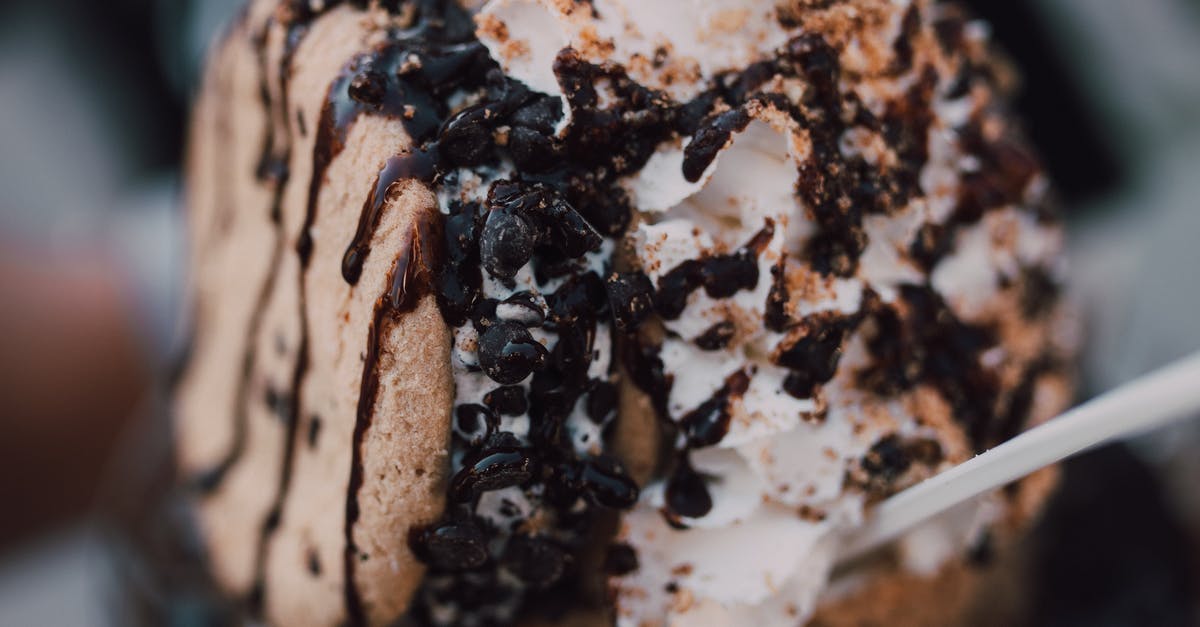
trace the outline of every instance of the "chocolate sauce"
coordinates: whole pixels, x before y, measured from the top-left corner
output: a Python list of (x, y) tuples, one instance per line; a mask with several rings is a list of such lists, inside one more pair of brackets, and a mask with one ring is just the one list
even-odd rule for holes
[(687, 305), (687, 300), (692, 292), (702, 287), (711, 298), (728, 298), (742, 290), (752, 290), (757, 286), (759, 275), (757, 258), (766, 247), (774, 233), (774, 222), (768, 219), (764, 227), (741, 248), (734, 253), (708, 256), (698, 260), (688, 260), (659, 277), (658, 290), (654, 297), (655, 306), (660, 316), (668, 320), (678, 319)]
[(784, 390), (793, 397), (802, 399), (811, 398), (817, 386), (826, 383), (836, 374), (842, 351), (842, 346), (850, 331), (856, 328), (860, 320), (859, 316), (846, 316), (831, 314), (815, 314), (802, 321), (783, 342), (774, 356), (774, 362), (790, 371), (783, 384)]
[(421, 297), (433, 293), (433, 267), (437, 265), (441, 246), (440, 216), (427, 214), (417, 216), (409, 230), (400, 253), (396, 257), (386, 279), (387, 289), (376, 301), (372, 320), (369, 328), (366, 355), (364, 362), (352, 442), (352, 458), (345, 510), (345, 547), (343, 563), (345, 582), (344, 587), (348, 613), (353, 624), (363, 624), (364, 616), (355, 576), (355, 563), (360, 555), (353, 536), (354, 526), (360, 515), (358, 495), (363, 483), (363, 445), (374, 418), (374, 409), (379, 389), (379, 356), (383, 339), (391, 326), (398, 322), (401, 316), (415, 308)]
[(701, 126), (685, 149), (682, 168), (685, 179), (691, 182), (697, 182), (719, 154), (730, 143), (733, 133), (743, 131), (752, 119), (744, 109), (736, 109), (716, 116)]
[(743, 370), (729, 376), (722, 387), (709, 399), (680, 419), (680, 425), (687, 439), (687, 445), (692, 448), (701, 448), (717, 445), (729, 431), (732, 415), (730, 411), (730, 402), (741, 397), (747, 391), (753, 373)]
[(423, 181), (431, 181), (435, 175), (436, 156), (422, 150), (391, 157), (386, 162), (376, 179), (375, 185), (364, 205), (353, 240), (344, 255), (342, 263), (342, 274), (345, 280), (352, 285), (357, 284), (366, 258), (370, 251), (370, 241), (378, 227), (383, 210), (394, 190), (401, 181), (412, 179)]
[(712, 507), (713, 503), (704, 478), (693, 469), (687, 457), (683, 456), (678, 461), (666, 484), (665, 498), (666, 502), (664, 514), (674, 526), (681, 526), (680, 517), (698, 518), (707, 515)]
[(708, 328), (705, 332), (700, 335), (694, 340), (695, 344), (703, 350), (710, 351), (720, 350), (726, 348), (736, 333), (736, 327), (731, 321), (721, 321)]

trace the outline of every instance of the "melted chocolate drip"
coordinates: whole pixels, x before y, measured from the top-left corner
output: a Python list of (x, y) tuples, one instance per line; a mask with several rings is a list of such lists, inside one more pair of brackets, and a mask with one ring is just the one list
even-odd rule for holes
[(725, 385), (710, 398), (679, 421), (687, 440), (688, 447), (701, 448), (718, 444), (728, 433), (732, 416), (729, 405), (731, 401), (741, 397), (749, 387), (752, 372), (738, 371), (726, 379)]
[(665, 496), (666, 504), (664, 514), (673, 526), (682, 527), (681, 517), (697, 518), (705, 516), (711, 510), (713, 503), (704, 478), (692, 468), (686, 456), (681, 457), (667, 482)]
[(355, 425), (352, 442), (352, 461), (345, 510), (345, 548), (343, 561), (347, 610), (353, 624), (363, 624), (364, 616), (355, 576), (355, 563), (360, 555), (353, 536), (353, 528), (360, 515), (358, 495), (363, 483), (363, 444), (374, 418), (374, 409), (379, 389), (379, 356), (387, 329), (398, 321), (401, 316), (416, 307), (421, 297), (433, 292), (433, 269), (439, 261), (441, 244), (440, 215), (418, 216), (409, 231), (401, 251), (395, 259), (387, 277), (387, 290), (375, 303), (372, 321), (369, 329), (366, 355), (363, 367)]
[(425, 151), (418, 151), (389, 158), (377, 177), (375, 185), (363, 207), (354, 238), (344, 254), (342, 265), (342, 275), (349, 284), (357, 284), (366, 258), (370, 251), (370, 241), (379, 224), (383, 210), (393, 191), (401, 181), (411, 179), (423, 181), (431, 181), (435, 175), (436, 156)]
[(693, 291), (702, 287), (711, 298), (728, 298), (742, 290), (752, 290), (758, 285), (759, 273), (757, 258), (774, 235), (775, 227), (773, 221), (768, 219), (764, 227), (744, 246), (734, 253), (722, 255), (714, 255), (697, 260), (689, 260), (660, 276), (654, 302), (659, 315), (668, 320), (678, 319), (686, 307), (688, 298)]

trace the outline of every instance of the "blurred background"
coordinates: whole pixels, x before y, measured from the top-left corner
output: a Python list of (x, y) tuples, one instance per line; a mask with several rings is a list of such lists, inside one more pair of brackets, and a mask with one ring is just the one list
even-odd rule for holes
[[(0, 10), (0, 504), (0, 625), (121, 625), (109, 608), (124, 545), (110, 529), (129, 524), (142, 497), (169, 478), (161, 443), (165, 381), (187, 335), (181, 311), (184, 253), (178, 169), (188, 113), (205, 48), (241, 2), (237, 0), (6, 0)], [(1026, 78), (1019, 106), (1061, 192), (1071, 235), (1072, 291), (1087, 313), (1089, 330), (1081, 396), (1088, 397), (1200, 348), (1200, 0), (975, 0), (969, 3), (993, 24), (995, 37), (1017, 61)], [(1034, 564), (1028, 625), (1200, 625), (1200, 425), (1187, 425), (1071, 461), (1062, 489), (1030, 541)]]

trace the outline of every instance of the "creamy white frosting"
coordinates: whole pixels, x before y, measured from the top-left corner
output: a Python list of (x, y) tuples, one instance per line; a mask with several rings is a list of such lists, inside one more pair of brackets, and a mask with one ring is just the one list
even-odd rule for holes
[[(681, 317), (663, 322), (667, 332), (659, 357), (673, 382), (666, 407), (672, 416), (681, 416), (713, 396), (731, 374), (743, 370), (751, 376), (747, 393), (731, 401), (731, 429), (718, 445), (691, 453), (692, 467), (709, 478), (713, 508), (706, 516), (679, 520), (689, 529), (673, 529), (663, 518), (664, 486), (661, 480), (645, 487), (639, 504), (623, 518), (620, 539), (637, 549), (639, 570), (613, 581), (619, 625), (794, 625), (803, 623), (815, 608), (836, 557), (838, 532), (864, 517), (864, 495), (846, 487), (847, 472), (885, 435), (939, 439), (903, 401), (865, 397), (854, 377), (869, 360), (863, 338), (856, 333), (847, 340), (837, 376), (822, 387), (822, 399), (797, 399), (782, 391), (787, 372), (769, 359), (785, 337), (762, 324), (774, 267), (787, 255), (790, 271), (811, 272), (794, 259), (815, 230), (794, 192), (798, 165), (809, 153), (808, 137), (785, 116), (760, 108), (696, 182), (686, 181), (681, 170), (688, 138), (663, 144), (640, 172), (621, 181), (642, 217), (628, 237), (652, 283), (687, 260), (735, 251), (771, 223), (775, 231), (759, 257), (757, 287), (717, 300), (700, 288), (689, 295)], [(507, 73), (539, 91), (561, 96), (552, 66), (558, 51), (571, 45), (589, 62), (620, 62), (637, 81), (682, 100), (697, 94), (717, 72), (741, 68), (771, 53), (788, 39), (770, 4), (748, 0), (593, 0), (590, 5), (552, 0), (492, 0), (482, 9), (480, 37)], [(796, 317), (831, 311), (849, 315), (860, 311), (868, 286), (886, 302), (894, 301), (899, 285), (925, 282), (926, 277), (905, 252), (923, 224), (945, 222), (956, 205), (961, 173), (974, 165), (964, 156), (954, 133), (979, 107), (971, 94), (955, 100), (936, 99), (927, 143), (928, 159), (918, 178), (923, 193), (889, 215), (867, 215), (863, 225), (869, 241), (853, 278), (815, 279), (817, 287), (789, 305)], [(967, 319), (996, 296), (1002, 277), (1013, 277), (1023, 266), (1052, 264), (1061, 245), (1056, 232), (1041, 227), (1026, 213), (1014, 209), (990, 213), (979, 225), (962, 230), (951, 253), (935, 267), (931, 284)], [(999, 506), (987, 499), (967, 504), (913, 532), (899, 544), (904, 564), (919, 573), (933, 573), (997, 516)], [(916, 82), (912, 72), (862, 84), (857, 91), (867, 109), (878, 115)], [(853, 128), (839, 139), (841, 153), (874, 164), (896, 159), (878, 133)], [(726, 349), (703, 351), (692, 341), (722, 320), (732, 322), (738, 331)], [(578, 407), (567, 423), (579, 451), (587, 450), (600, 435)], [(870, 48), (880, 43), (851, 39), (841, 54), (845, 68), (867, 68)], [(886, 26), (872, 33), (888, 45), (898, 35), (907, 0), (896, 0)], [(788, 78), (775, 87), (796, 101), (807, 86)], [(670, 51), (668, 69), (652, 69), (649, 62), (662, 46)], [(987, 35), (973, 23), (965, 35), (974, 41)], [(607, 367), (607, 353), (593, 365)]]
[[(742, 68), (785, 42), (786, 34), (774, 18), (764, 19), (763, 10), (774, 13), (770, 5), (756, 0), (591, 0), (590, 5), (562, 0), (493, 0), (485, 5), (480, 15), (498, 19), (506, 25), (507, 38), (501, 39), (486, 30), (480, 36), (494, 57), (509, 75), (546, 94), (562, 95), (551, 67), (556, 54), (565, 47), (573, 46), (591, 62), (615, 61), (626, 67), (634, 78), (646, 86), (663, 90), (680, 100), (692, 97), (713, 76), (722, 71)], [(672, 60), (691, 80), (664, 81), (662, 73), (641, 68), (649, 65), (661, 48), (666, 48)]]

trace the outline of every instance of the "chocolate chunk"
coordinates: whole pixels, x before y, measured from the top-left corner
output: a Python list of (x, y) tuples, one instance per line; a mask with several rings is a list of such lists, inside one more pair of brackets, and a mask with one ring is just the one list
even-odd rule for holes
[(564, 549), (545, 537), (537, 537), (526, 534), (519, 534), (511, 537), (505, 547), (502, 559), (504, 566), (524, 582), (535, 588), (547, 588), (561, 579), (570, 560), (569, 556)]
[(679, 318), (686, 307), (688, 298), (693, 291), (702, 284), (703, 278), (700, 261), (688, 260), (659, 277), (657, 290), (654, 300), (656, 309), (661, 317), (667, 320), (674, 320)]
[(547, 244), (560, 250), (563, 255), (572, 258), (580, 257), (587, 253), (599, 250), (602, 240), (600, 234), (572, 207), (564, 199), (556, 198), (541, 208), (541, 215), (543, 222), (548, 224), (548, 233)]
[(515, 111), (510, 118), (512, 125), (516, 127), (524, 127), (545, 135), (553, 134), (555, 126), (562, 117), (562, 100), (556, 97), (539, 95)]
[(484, 492), (497, 490), (524, 483), (533, 477), (537, 469), (537, 463), (529, 450), (517, 447), (504, 446), (486, 449), (473, 460), (469, 460), (451, 481), (451, 497), (458, 502), (465, 502)]
[(457, 432), (472, 444), (480, 442), (493, 432), (499, 425), (499, 420), (487, 407), (477, 404), (464, 404), (458, 406), (455, 410)]
[(444, 123), (438, 135), (439, 154), (447, 166), (469, 167), (481, 165), (491, 158), (494, 145), (493, 128), (496, 116), (486, 107), (478, 105), (464, 109)]
[(791, 343), (782, 348), (775, 358), (775, 363), (792, 371), (785, 382), (785, 390), (795, 398), (810, 398), (816, 386), (829, 381), (836, 373), (842, 352), (842, 345), (848, 332), (857, 321), (847, 318), (832, 318), (827, 316), (817, 315), (805, 321), (805, 326), (800, 331), (798, 337), (790, 338)]
[(410, 544), (416, 556), (427, 564), (438, 570), (454, 572), (475, 569), (485, 564), (488, 559), (487, 543), (485, 535), (479, 525), (473, 521), (461, 521), (448, 523), (422, 530), (415, 530), (410, 537)]
[(603, 571), (609, 575), (619, 577), (635, 572), (639, 567), (637, 553), (629, 544), (618, 543), (609, 546), (604, 561)]
[(524, 326), (510, 322), (499, 322), (484, 332), (479, 341), (479, 360), (484, 372), (492, 379), (499, 383), (507, 385), (519, 383), (543, 363), (547, 354), (545, 347), (535, 340)]
[(508, 148), (509, 154), (517, 168), (524, 172), (541, 172), (549, 169), (556, 164), (556, 159), (561, 156), (561, 150), (555, 142), (553, 138), (534, 129), (522, 126), (517, 126), (510, 129), (508, 136)]
[(578, 392), (582, 392), (582, 387), (587, 381), (589, 368), (593, 359), (595, 332), (593, 324), (578, 324), (559, 329), (559, 338), (551, 355), (551, 366), (559, 375), (562, 382)]
[(720, 442), (728, 431), (731, 418), (728, 408), (728, 399), (723, 395), (717, 394), (683, 416), (680, 421), (687, 436), (689, 446), (698, 447), (713, 446)]
[(438, 276), (437, 297), (439, 308), (446, 322), (453, 326), (460, 326), (466, 322), (471, 311), (475, 308), (482, 284), (482, 276), (478, 267), (457, 267), (447, 264)]
[(600, 233), (608, 237), (618, 237), (626, 231), (634, 213), (632, 204), (625, 189), (615, 184), (604, 185), (599, 183), (592, 177), (575, 177), (569, 182), (568, 193), (569, 201), (579, 214)]
[(554, 293), (546, 298), (550, 309), (548, 321), (554, 329), (570, 326), (582, 319), (594, 320), (608, 313), (609, 308), (605, 282), (595, 272), (586, 272), (572, 277), (562, 284)]
[(528, 263), (533, 253), (537, 235), (533, 227), (526, 218), (512, 211), (504, 210), (493, 210), (487, 218), (480, 241), (480, 255), (484, 268), (494, 276), (507, 279), (515, 276), (522, 266)]
[(669, 479), (666, 488), (666, 506), (669, 513), (678, 516), (693, 518), (698, 518), (704, 516), (711, 510), (713, 503), (704, 478), (694, 471), (686, 461), (678, 464), (675, 470)]
[(704, 259), (702, 270), (704, 282), (704, 289), (712, 298), (729, 298), (743, 289), (754, 289), (758, 282), (758, 260), (748, 251), (741, 251), (730, 255), (722, 255)]
[(496, 413), (509, 416), (519, 416), (525, 414), (528, 410), (528, 402), (525, 396), (525, 391), (521, 386), (513, 385), (499, 387), (484, 396), (484, 403), (490, 407)]
[(614, 273), (607, 279), (606, 288), (615, 326), (620, 332), (632, 332), (641, 324), (652, 311), (654, 303), (653, 286), (647, 276), (639, 271), (632, 273)]
[(616, 413), (618, 400), (617, 386), (611, 382), (600, 380), (595, 380), (588, 394), (586, 405), (588, 417), (596, 424), (601, 425), (607, 424)]
[(745, 129), (751, 119), (746, 111), (740, 108), (717, 115), (700, 128), (685, 149), (682, 169), (685, 179), (691, 182), (698, 181), (714, 160), (719, 152), (727, 146), (734, 132), (739, 132)]
[(736, 327), (731, 321), (721, 321), (712, 326), (694, 340), (695, 344), (704, 351), (714, 351), (726, 348), (736, 333)]
[(584, 462), (579, 477), (582, 488), (590, 501), (600, 506), (617, 509), (627, 509), (636, 503), (639, 493), (637, 486), (624, 469), (615, 459), (607, 457), (595, 457)]

